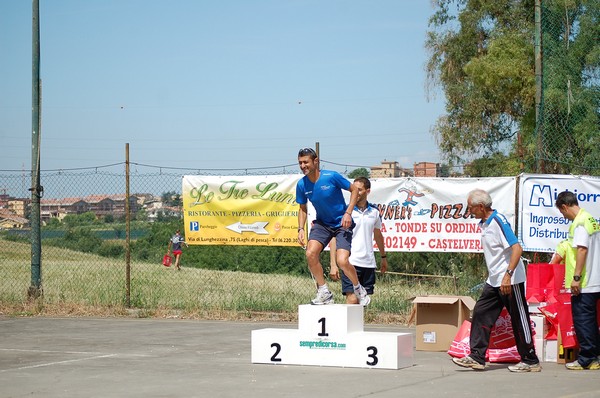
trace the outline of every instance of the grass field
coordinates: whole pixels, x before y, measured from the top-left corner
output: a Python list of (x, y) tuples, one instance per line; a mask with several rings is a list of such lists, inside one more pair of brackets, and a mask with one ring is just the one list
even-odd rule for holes
[[(130, 307), (126, 307), (126, 265), (123, 259), (113, 259), (47, 246), (42, 250), (42, 277), (43, 297), (30, 301), (26, 295), (31, 282), (30, 244), (0, 240), (0, 265), (2, 272), (0, 283), (0, 313), (7, 315), (45, 315), (171, 317), (209, 319), (296, 320), (298, 304), (308, 303), (314, 294), (314, 282), (308, 277), (274, 274), (262, 274), (201, 269), (184, 266), (181, 272), (155, 263), (131, 262)], [(412, 308), (411, 299), (417, 295), (430, 294), (456, 294), (452, 279), (409, 278), (396, 275), (379, 276), (371, 304), (365, 311), (365, 322), (382, 323), (406, 323)], [(338, 304), (343, 302), (340, 283), (330, 283), (330, 287), (335, 294)]]

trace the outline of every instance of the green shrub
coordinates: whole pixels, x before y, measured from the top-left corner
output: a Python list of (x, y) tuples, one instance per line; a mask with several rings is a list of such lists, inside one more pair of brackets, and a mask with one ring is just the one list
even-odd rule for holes
[(118, 258), (123, 256), (125, 253), (125, 248), (122, 243), (115, 242), (103, 241), (96, 253), (104, 257)]

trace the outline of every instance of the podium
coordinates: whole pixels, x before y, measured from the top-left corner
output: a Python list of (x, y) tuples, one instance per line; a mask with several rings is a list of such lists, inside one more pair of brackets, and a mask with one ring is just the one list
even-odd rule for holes
[(251, 336), (251, 363), (347, 367), (386, 369), (397, 369), (413, 366), (414, 352), (412, 333), (368, 332), (364, 331), (364, 307), (359, 305), (333, 304), (331, 305), (299, 305), (298, 314), (298, 329), (287, 329), (269, 328), (253, 330)]

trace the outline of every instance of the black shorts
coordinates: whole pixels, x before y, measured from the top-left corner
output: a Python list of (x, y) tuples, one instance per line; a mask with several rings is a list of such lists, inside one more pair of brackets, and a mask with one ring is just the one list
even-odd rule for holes
[[(376, 277), (376, 269), (373, 268), (355, 267), (357, 274), (359, 283), (364, 287), (368, 294), (373, 294)], [(342, 293), (345, 295), (349, 293), (354, 293), (354, 288), (352, 283), (348, 277), (342, 273), (342, 279), (341, 277), (342, 284)]]

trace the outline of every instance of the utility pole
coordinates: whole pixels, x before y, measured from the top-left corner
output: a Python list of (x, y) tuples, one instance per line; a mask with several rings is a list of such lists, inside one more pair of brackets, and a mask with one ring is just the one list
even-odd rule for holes
[(41, 249), (41, 223), (40, 200), (43, 192), (43, 188), (40, 184), (40, 157), (41, 113), (41, 92), (40, 69), (40, 47), (39, 0), (32, 0), (32, 163), (32, 183), (30, 188), (32, 205), (30, 218), (31, 230), (31, 284), (28, 291), (29, 298), (37, 298), (41, 296), (42, 292)]

